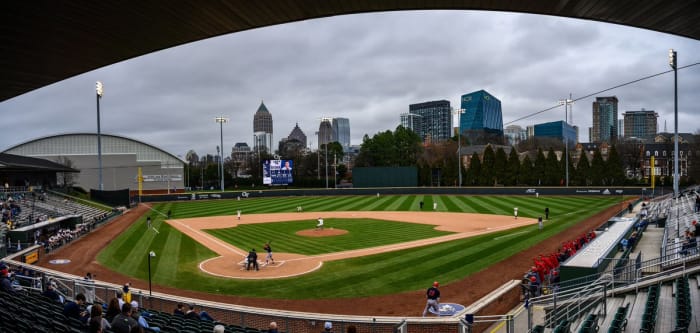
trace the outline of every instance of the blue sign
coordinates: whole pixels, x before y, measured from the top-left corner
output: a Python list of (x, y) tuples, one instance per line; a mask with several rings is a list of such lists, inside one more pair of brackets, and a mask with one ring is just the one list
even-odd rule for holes
[(429, 312), (441, 316), (453, 316), (458, 313), (464, 310), (465, 308), (464, 306), (459, 304), (453, 303), (440, 303), (439, 308), (439, 313), (435, 313), (437, 312), (432, 308), (429, 309)]
[(263, 184), (268, 185), (285, 185), (289, 184), (293, 182), (292, 174), (293, 166), (293, 160), (267, 160), (263, 162)]

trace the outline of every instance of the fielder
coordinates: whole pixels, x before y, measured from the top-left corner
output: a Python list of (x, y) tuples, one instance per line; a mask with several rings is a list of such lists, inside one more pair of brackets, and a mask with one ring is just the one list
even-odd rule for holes
[(241, 210), (237, 210), (237, 220), (240, 220), (241, 218)]

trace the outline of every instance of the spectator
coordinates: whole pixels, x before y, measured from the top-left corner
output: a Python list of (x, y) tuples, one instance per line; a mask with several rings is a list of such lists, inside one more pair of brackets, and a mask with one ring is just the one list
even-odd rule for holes
[(331, 332), (332, 328), (332, 323), (327, 321), (327, 322), (324, 323), (324, 331), (323, 331), (324, 333)]
[(48, 298), (55, 302), (62, 303), (62, 301), (61, 297), (56, 291), (57, 286), (55, 281), (51, 281), (48, 285), (46, 289), (42, 294), (43, 296)]
[(349, 325), (347, 329), (347, 333), (357, 333), (357, 329), (356, 326), (352, 325)]
[[(91, 306), (90, 313), (90, 317), (88, 323), (90, 333), (91, 332), (101, 332), (106, 329), (111, 329), (111, 325), (107, 319), (103, 318), (102, 313), (102, 305), (96, 304)], [(95, 328), (99, 328), (99, 330), (94, 330)]]
[(1, 278), (0, 285), (0, 289), (8, 293), (14, 293), (15, 291), (13, 287), (12, 288), (12, 283), (9, 277), (9, 273), (7, 268), (4, 268), (0, 270), (0, 280)]
[(131, 316), (132, 309), (130, 303), (125, 303), (122, 307), (122, 312), (115, 317), (110, 324), (114, 333), (124, 333), (139, 332), (143, 332), (138, 323)]
[(65, 304), (63, 312), (66, 317), (71, 318), (79, 319), (82, 323), (86, 324), (89, 318), (89, 314), (85, 308), (85, 304), (86, 298), (81, 292), (75, 296), (75, 301), (70, 301)]
[[(215, 325), (213, 329), (213, 333), (223, 333), (225, 332), (225, 328), (224, 326), (219, 324), (220, 325)], [(272, 331), (267, 331), (270, 332)], [(274, 332), (276, 333), (276, 331)]]
[(177, 316), (183, 316), (184, 318), (185, 314), (184, 310), (184, 306), (182, 303), (178, 303), (176, 307), (173, 312), (174, 315)]
[(269, 327), (267, 332), (270, 333), (278, 333), (278, 330), (277, 323), (273, 321), (271, 323), (270, 321)]
[(117, 291), (116, 289), (116, 299), (117, 299), (119, 304), (117, 305), (120, 313), (123, 306), (125, 303), (123, 298), (123, 294), (122, 290), (118, 289)]
[(158, 327), (151, 327), (148, 323), (144, 316), (142, 316), (139, 310), (139, 306), (137, 301), (131, 301), (132, 313), (132, 318), (136, 320), (141, 328), (146, 329), (148, 329), (155, 332), (160, 332), (160, 328)]
[(214, 322), (215, 321), (206, 311), (202, 311), (199, 313), (195, 310), (195, 306), (194, 304), (190, 304), (189, 306), (189, 310), (185, 313), (185, 318), (196, 320), (201, 320)]
[(112, 298), (108, 304), (107, 311), (105, 317), (109, 323), (110, 322), (121, 312), (121, 309), (119, 299), (116, 298)]
[(126, 283), (123, 287), (123, 301), (126, 303), (131, 303), (132, 299), (132, 296), (130, 291), (129, 288), (131, 284), (130, 283)]
[(185, 314), (185, 318), (190, 319), (196, 320), (200, 320), (199, 314), (196, 312), (194, 304), (190, 304), (189, 307), (188, 311)]

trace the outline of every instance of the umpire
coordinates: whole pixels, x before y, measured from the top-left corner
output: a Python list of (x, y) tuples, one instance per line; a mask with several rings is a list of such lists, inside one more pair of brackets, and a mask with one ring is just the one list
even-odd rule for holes
[(247, 265), (246, 270), (250, 270), (251, 266), (252, 265), (255, 270), (258, 271), (259, 269), (258, 263), (257, 260), (257, 254), (254, 248), (249, 253), (247, 259)]
[(422, 316), (425, 317), (429, 309), (432, 308), (435, 314), (439, 316), (440, 311), (439, 308), (440, 292), (438, 288), (440, 284), (436, 281), (434, 281), (432, 287), (428, 288), (426, 292), (427, 300), (426, 306), (423, 312)]

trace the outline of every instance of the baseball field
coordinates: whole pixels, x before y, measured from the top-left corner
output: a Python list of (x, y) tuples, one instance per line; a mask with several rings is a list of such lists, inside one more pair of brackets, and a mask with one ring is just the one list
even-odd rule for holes
[[(148, 280), (148, 253), (152, 250), (151, 272), (154, 285), (204, 293), (278, 299), (328, 299), (365, 297), (418, 291), (438, 280), (444, 285), (464, 280), (473, 274), (562, 233), (605, 209), (622, 204), (620, 196), (573, 196), (551, 197), (517, 196), (387, 195), (380, 196), (288, 197), (179, 202), (152, 204), (150, 210), (106, 246), (96, 258), (101, 265), (122, 275), (142, 280)], [(243, 270), (242, 260), (251, 248), (257, 248), (262, 265), (260, 272)], [(264, 265), (265, 255), (262, 245), (270, 240), (277, 263)], [(543, 214), (545, 207), (550, 208), (550, 218), (540, 231), (535, 220)], [(319, 216), (325, 219), (324, 231), (315, 231), (314, 227)], [(504, 281), (521, 277), (522, 271), (500, 277)], [(299, 269), (307, 259), (314, 263), (307, 268)], [(151, 216), (152, 228), (147, 228), (146, 219)], [(518, 220), (513, 217), (514, 207), (518, 207)], [(240, 221), (235, 217), (239, 209), (242, 213)]]

